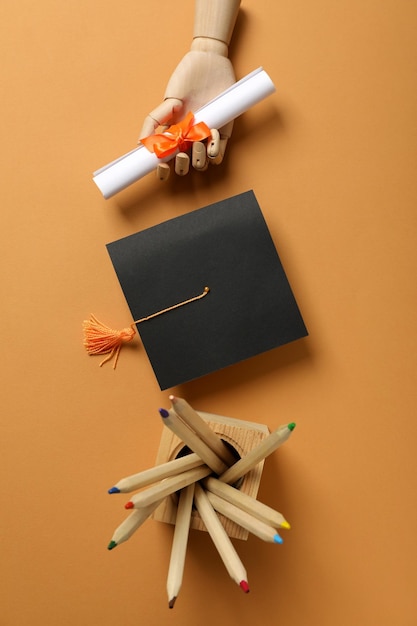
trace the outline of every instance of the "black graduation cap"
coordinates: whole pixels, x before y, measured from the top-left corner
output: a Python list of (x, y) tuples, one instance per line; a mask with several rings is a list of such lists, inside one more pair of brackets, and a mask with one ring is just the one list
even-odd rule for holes
[(204, 293), (205, 286), (209, 288), (207, 295), (138, 324), (137, 328), (161, 389), (166, 389), (203, 376), (305, 336), (307, 331), (262, 213), (253, 191), (243, 193), (172, 219), (107, 245), (107, 249), (134, 320), (138, 320)]

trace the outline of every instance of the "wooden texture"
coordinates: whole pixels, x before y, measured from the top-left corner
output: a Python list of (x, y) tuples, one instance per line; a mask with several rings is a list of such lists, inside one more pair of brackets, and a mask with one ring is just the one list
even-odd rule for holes
[(218, 515), (211, 505), (203, 488), (196, 483), (194, 501), (197, 509), (201, 517), (205, 524), (213, 542), (231, 578), (239, 585), (243, 581), (247, 584), (247, 576), (245, 568), (234, 546), (221, 523)]
[[(94, 169), (135, 147), (143, 118), (159, 102), (171, 72), (190, 44), (195, 0), (123, 1), (4, 0), (1, 4), (0, 43), (2, 197), (1, 358), (1, 626), (162, 626), (262, 625), (309, 626), (415, 626), (417, 611), (417, 377), (417, 173), (417, 1), (243, 0), (228, 53), (239, 79), (262, 64), (278, 87), (276, 93), (237, 119), (222, 165), (160, 183), (153, 174), (106, 202), (91, 179)], [(174, 527), (148, 519), (127, 542), (109, 552), (106, 548), (114, 530), (124, 520), (126, 496), (106, 494), (117, 479), (153, 466), (163, 430), (157, 408), (168, 405), (168, 394), (161, 393), (143, 347), (137, 338), (123, 349), (116, 371), (87, 356), (82, 345), (82, 322), (91, 312), (114, 328), (122, 328), (132, 320), (104, 244), (250, 189), (255, 191), (309, 331), (310, 337), (169, 391), (205, 411), (268, 425), (271, 430), (291, 420), (298, 424), (290, 440), (266, 460), (257, 499), (283, 513), (291, 526), (278, 549), (253, 537), (236, 543), (251, 583), (251, 594), (242, 594), (229, 579), (207, 533), (191, 531), (180, 596), (172, 612), (167, 609), (165, 584)]]
[(237, 460), (229, 449), (221, 440), (207, 423), (185, 399), (170, 395), (170, 399), (173, 411), (177, 414), (182, 421), (190, 427), (215, 453), (229, 468)]
[[(210, 414), (205, 412), (197, 411), (200, 416), (205, 419), (214, 432), (231, 445), (241, 457), (254, 448), (269, 435), (269, 430), (267, 426), (259, 424), (217, 415)], [(163, 431), (156, 460), (157, 464), (175, 459), (184, 447), (183, 442), (171, 431), (166, 428)], [(256, 498), (260, 484), (264, 462), (263, 461), (244, 476), (240, 489), (244, 493)], [(177, 500), (174, 496), (164, 500), (152, 516), (156, 520), (171, 524), (175, 523), (177, 504)], [(219, 515), (221, 521), (228, 535), (235, 538), (246, 540), (249, 532), (223, 516)], [(194, 529), (205, 531), (205, 527), (197, 511), (193, 509), (190, 527)]]
[(193, 34), (194, 38), (199, 37), (205, 37), (215, 39), (225, 43), (229, 45), (240, 5), (240, 0), (196, 0), (195, 5), (194, 29)]

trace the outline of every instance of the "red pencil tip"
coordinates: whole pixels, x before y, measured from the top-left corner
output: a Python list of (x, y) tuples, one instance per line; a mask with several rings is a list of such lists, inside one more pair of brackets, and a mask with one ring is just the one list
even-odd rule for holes
[(244, 592), (245, 593), (249, 593), (250, 589), (249, 588), (248, 582), (244, 580), (243, 580), (240, 582), (240, 586)]
[(133, 502), (130, 501), (125, 504), (125, 509), (133, 509), (134, 507), (134, 506)]

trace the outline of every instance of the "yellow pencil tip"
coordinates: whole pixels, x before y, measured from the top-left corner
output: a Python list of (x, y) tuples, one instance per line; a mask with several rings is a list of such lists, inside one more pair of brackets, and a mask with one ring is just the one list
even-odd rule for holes
[(291, 528), (290, 524), (286, 521), (284, 521), (283, 523), (282, 521), (281, 528), (283, 528), (288, 530), (292, 529)]

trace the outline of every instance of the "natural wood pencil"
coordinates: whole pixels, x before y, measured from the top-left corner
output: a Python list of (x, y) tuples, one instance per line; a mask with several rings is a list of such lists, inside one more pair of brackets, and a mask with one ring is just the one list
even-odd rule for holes
[(173, 540), (170, 559), (167, 581), (167, 588), (169, 608), (173, 608), (181, 587), (182, 583), (186, 552), (189, 532), (191, 515), (194, 494), (195, 482), (180, 491), (175, 523)]
[(169, 397), (174, 411), (180, 418), (185, 423), (210, 447), (213, 451), (228, 467), (235, 463), (236, 459), (221, 439), (210, 427), (207, 423), (190, 405), (187, 401), (172, 395)]
[(217, 474), (221, 474), (226, 471), (228, 467), (198, 435), (187, 425), (183, 422), (173, 410), (160, 409), (160, 414), (163, 420), (164, 425), (169, 428), (194, 452)]
[(242, 589), (245, 593), (249, 592), (249, 588), (247, 580), (247, 573), (232, 543), (220, 521), (207, 496), (200, 484), (195, 484), (195, 490), (194, 501), (197, 509), (217, 549), (230, 576)]
[(197, 454), (193, 453), (183, 457), (166, 462), (133, 475), (121, 479), (108, 491), (110, 494), (119, 493), (128, 493), (156, 482), (168, 477), (196, 467), (201, 466), (204, 462)]
[(149, 506), (134, 510), (129, 515), (116, 529), (108, 546), (110, 551), (123, 542), (128, 540), (132, 535), (150, 516), (160, 503), (160, 499), (149, 505)]
[(168, 478), (133, 496), (129, 502), (124, 507), (128, 509), (145, 507), (156, 501), (161, 499), (187, 486), (192, 483), (205, 477), (211, 473), (211, 469), (204, 464), (203, 466), (189, 470), (180, 474)]
[(291, 423), (280, 427), (263, 440), (257, 447), (253, 449), (222, 474), (219, 477), (220, 480), (229, 484), (234, 484), (236, 481), (247, 473), (261, 461), (274, 451), (288, 439), (295, 427), (295, 423)]
[(263, 503), (236, 488), (213, 477), (209, 477), (203, 480), (203, 484), (207, 490), (219, 496), (232, 504), (249, 513), (261, 521), (275, 528), (279, 528), (290, 529), (290, 525), (282, 514)]
[(264, 541), (276, 543), (282, 543), (283, 541), (276, 529), (271, 526), (266, 524), (250, 514), (211, 492), (206, 492), (209, 501), (215, 510), (219, 513), (227, 517)]

